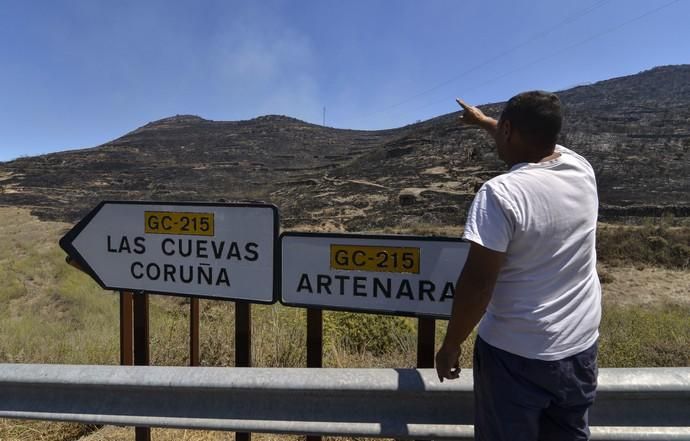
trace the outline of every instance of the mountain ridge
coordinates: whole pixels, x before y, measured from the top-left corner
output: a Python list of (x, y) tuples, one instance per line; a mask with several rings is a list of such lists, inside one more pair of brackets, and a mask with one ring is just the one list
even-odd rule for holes
[[(30, 206), (41, 218), (75, 221), (102, 199), (171, 201), (264, 200), (280, 206), (286, 226), (329, 224), (343, 230), (379, 229), (402, 224), (428, 223), (452, 226), (460, 223), (476, 189), (486, 180), (506, 170), (498, 159), (491, 139), (479, 130), (457, 123), (458, 111), (402, 127), (371, 131), (325, 127), (282, 115), (267, 115), (243, 121), (212, 121), (196, 115), (176, 115), (150, 122), (99, 146), (0, 163), (0, 205)], [(690, 65), (660, 66), (634, 75), (614, 78), (558, 92), (564, 106), (564, 126), (560, 142), (587, 157), (597, 172), (603, 217), (655, 215), (668, 212), (681, 216), (690, 216), (690, 153)], [(498, 116), (503, 102), (480, 106), (487, 114)]]

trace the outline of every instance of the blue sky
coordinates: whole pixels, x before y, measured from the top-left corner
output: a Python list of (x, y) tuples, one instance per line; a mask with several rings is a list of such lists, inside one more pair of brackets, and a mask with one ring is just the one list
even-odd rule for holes
[(99, 145), (156, 119), (178, 114), (194, 114), (213, 120), (249, 119), (263, 114), (283, 114), (320, 124), (326, 106), (326, 125), (342, 128), (375, 129), (396, 127), (456, 110), (455, 95), (477, 104), (502, 101), (525, 89), (561, 90), (580, 84), (636, 73), (660, 65), (690, 63), (690, 0), (532, 0), (528, 1), (400, 0), (332, 0), (200, 1), (0, 0), (0, 162), (20, 156)]

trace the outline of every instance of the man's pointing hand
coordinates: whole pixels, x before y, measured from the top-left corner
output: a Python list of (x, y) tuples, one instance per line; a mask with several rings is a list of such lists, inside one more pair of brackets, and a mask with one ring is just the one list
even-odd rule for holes
[(456, 102), (461, 106), (463, 110), (463, 114), (459, 118), (461, 122), (466, 124), (471, 125), (483, 126), (488, 118), (481, 110), (476, 107), (469, 105), (459, 98), (456, 98)]
[(497, 125), (497, 121), (494, 119), (485, 115), (479, 108), (469, 105), (459, 98), (456, 98), (456, 102), (462, 107), (463, 111), (462, 115), (459, 117), (459, 121), (464, 124), (477, 126), (483, 128), (493, 136), (496, 136)]

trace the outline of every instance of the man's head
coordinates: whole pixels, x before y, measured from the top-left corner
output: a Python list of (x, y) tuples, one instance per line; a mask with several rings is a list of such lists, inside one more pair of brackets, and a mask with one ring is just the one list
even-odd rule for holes
[(560, 101), (555, 94), (542, 91), (531, 91), (516, 95), (508, 101), (499, 119), (496, 140), (499, 156), (510, 165), (522, 162), (533, 162), (536, 157), (543, 154), (547, 155), (552, 153), (562, 124), (562, 117)]

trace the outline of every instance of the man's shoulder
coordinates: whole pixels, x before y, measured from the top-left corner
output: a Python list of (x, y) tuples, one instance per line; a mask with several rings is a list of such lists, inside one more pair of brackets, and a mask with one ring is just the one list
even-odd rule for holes
[(509, 198), (518, 188), (525, 186), (529, 186), (536, 181), (543, 182), (544, 177), (543, 171), (548, 169), (553, 170), (562, 170), (563, 167), (578, 169), (588, 175), (594, 175), (593, 168), (586, 158), (576, 152), (561, 145), (556, 145), (555, 151), (561, 153), (562, 157), (550, 162), (546, 164), (537, 164), (521, 163), (514, 166), (509, 170), (491, 178), (484, 183), (480, 190), (490, 193)]
[(480, 190), (486, 191), (501, 196), (507, 195), (509, 188), (515, 185), (515, 181), (519, 180), (519, 174), (515, 173), (516, 170), (510, 170), (493, 177), (486, 181), (485, 181)]
[(475, 196), (475, 199), (495, 201), (493, 203), (505, 210), (514, 211), (516, 192), (521, 185), (519, 182), (515, 182), (515, 178), (509, 171), (490, 179), (485, 182)]
[(560, 152), (561, 154), (571, 158), (578, 163), (584, 167), (589, 171), (593, 171), (593, 168), (589, 162), (585, 157), (578, 153), (561, 145), (556, 145), (556, 151)]

